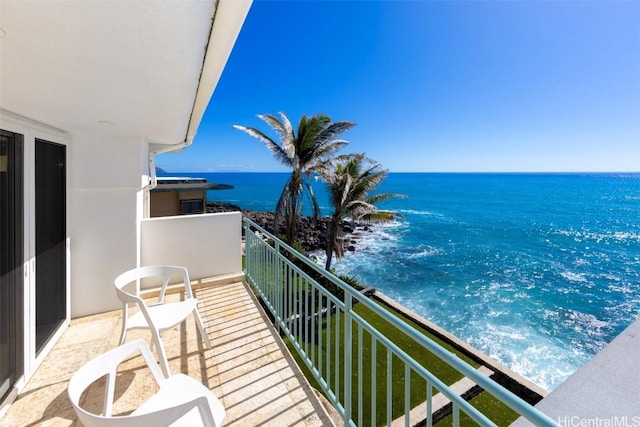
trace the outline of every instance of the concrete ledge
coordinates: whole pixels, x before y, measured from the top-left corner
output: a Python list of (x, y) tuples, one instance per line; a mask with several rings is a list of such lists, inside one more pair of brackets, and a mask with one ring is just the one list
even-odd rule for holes
[[(640, 369), (639, 365), (640, 345), (640, 318), (638, 318), (608, 345), (591, 359), (581, 368), (563, 382), (535, 407), (557, 421), (561, 426), (640, 426)], [(512, 425), (521, 426), (528, 426), (532, 425), (527, 419), (520, 418)]]

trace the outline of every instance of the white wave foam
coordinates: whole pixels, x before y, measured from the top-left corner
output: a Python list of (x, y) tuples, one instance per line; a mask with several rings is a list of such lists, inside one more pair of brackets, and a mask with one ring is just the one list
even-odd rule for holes
[(484, 333), (469, 339), (470, 344), (481, 350), (490, 357), (499, 361), (507, 366), (512, 370), (529, 379), (547, 390), (551, 390), (570, 375), (586, 360), (586, 356), (578, 352), (572, 352), (568, 356), (567, 351), (560, 342), (531, 329), (518, 329), (514, 327), (489, 323), (484, 326)]
[(628, 283), (624, 283), (620, 285), (610, 284), (608, 285), (607, 290), (611, 292), (615, 292), (624, 294), (629, 295), (634, 295), (636, 291), (636, 290), (632, 289), (631, 285)]
[(402, 220), (395, 220), (388, 222), (379, 224), (375, 224), (368, 227), (374, 232), (381, 230), (390, 229), (406, 228), (407, 226), (407, 222)]
[(402, 214), (418, 215), (425, 216), (433, 216), (442, 217), (442, 215), (438, 213), (430, 211), (417, 210), (409, 209), (401, 209), (397, 211)]
[(604, 321), (599, 319), (594, 315), (589, 313), (585, 313), (573, 310), (569, 310), (566, 315), (567, 319), (575, 324), (575, 328), (578, 329), (586, 330), (590, 332), (600, 332), (601, 330), (610, 326), (609, 322)]
[(591, 240), (601, 244), (604, 241), (614, 241), (622, 243), (622, 242), (635, 241), (640, 242), (640, 233), (628, 231), (615, 231), (602, 233), (586, 231), (577, 231), (572, 229), (570, 230), (559, 230), (555, 233), (574, 238), (575, 242), (580, 242), (584, 240)]
[(419, 247), (414, 249), (418, 252), (411, 253), (406, 257), (409, 259), (419, 259), (431, 257), (440, 254), (441, 251), (437, 248), (428, 246), (425, 248), (423, 248)]
[[(346, 251), (343, 259), (339, 260), (334, 257), (333, 259), (332, 266), (338, 274), (356, 274), (364, 269), (376, 268), (382, 265), (379, 261), (387, 251), (397, 249), (401, 232), (398, 230), (407, 226), (400, 221), (394, 221), (389, 223), (372, 225), (368, 227), (368, 232), (359, 228), (347, 238), (354, 241), (355, 251)], [(310, 254), (323, 266), (326, 261), (326, 255), (324, 251), (317, 251)]]
[(587, 280), (584, 273), (576, 273), (569, 271), (564, 271), (566, 272), (561, 272), (560, 275), (566, 279), (573, 282), (587, 282)]
[(627, 232), (615, 232), (614, 231), (613, 236), (616, 240), (636, 240), (640, 243), (640, 235), (639, 233)]

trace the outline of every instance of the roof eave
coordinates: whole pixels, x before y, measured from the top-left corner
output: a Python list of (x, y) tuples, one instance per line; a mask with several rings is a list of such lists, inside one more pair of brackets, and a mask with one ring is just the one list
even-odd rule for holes
[(214, 17), (201, 71), (200, 78), (188, 127), (186, 131), (185, 140), (190, 142), (194, 139), (205, 111), (222, 74), (223, 70), (251, 6), (253, 0), (218, 0)]

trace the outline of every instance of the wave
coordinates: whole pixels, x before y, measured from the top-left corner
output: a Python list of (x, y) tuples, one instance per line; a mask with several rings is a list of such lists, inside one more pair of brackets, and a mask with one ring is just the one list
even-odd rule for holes
[(520, 328), (513, 326), (494, 323), (490, 316), (483, 322), (474, 322), (473, 328), (482, 328), (483, 333), (465, 337), (467, 341), (473, 346), (479, 349), (492, 358), (499, 361), (506, 366), (540, 386), (548, 390), (552, 389), (574, 372), (577, 358), (579, 363), (583, 363), (589, 358), (580, 352), (572, 351), (565, 346), (563, 342), (532, 328)]
[(584, 273), (576, 273), (569, 271), (565, 271), (560, 273), (561, 276), (568, 280), (572, 282), (587, 282), (587, 280)]
[(409, 259), (418, 259), (431, 257), (440, 254), (441, 250), (437, 248), (429, 246), (424, 247), (418, 247), (409, 249), (407, 252), (411, 252), (405, 256)]
[(576, 241), (579, 242), (583, 240), (589, 240), (597, 243), (601, 243), (609, 241), (640, 243), (640, 233), (627, 231), (594, 232), (586, 231), (579, 231), (571, 229), (567, 230), (559, 230), (555, 231), (556, 234), (571, 237)]
[(572, 324), (574, 328), (576, 328), (589, 331), (591, 333), (596, 333), (601, 334), (603, 329), (610, 327), (610, 323), (599, 319), (594, 314), (581, 312), (574, 310), (566, 310), (564, 315), (567, 322)]
[(402, 214), (418, 215), (427, 216), (432, 216), (443, 217), (443, 215), (442, 214), (430, 211), (417, 210), (413, 209), (401, 209), (396, 211)]

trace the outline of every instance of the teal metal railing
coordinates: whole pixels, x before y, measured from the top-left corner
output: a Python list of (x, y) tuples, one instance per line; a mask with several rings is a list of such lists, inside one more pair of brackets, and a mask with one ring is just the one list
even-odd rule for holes
[[(270, 313), (278, 330), (286, 336), (327, 397), (341, 415), (346, 426), (377, 426), (381, 425), (410, 426), (417, 422), (429, 426), (438, 421), (443, 414), (450, 414), (452, 425), (468, 424), (471, 420), (482, 427), (497, 424), (453, 390), (434, 373), (382, 333), (366, 319), (365, 313), (372, 313), (392, 325), (398, 333), (410, 337), (422, 351), (431, 353), (463, 377), (467, 377), (499, 401), (538, 426), (557, 426), (555, 422), (526, 402), (474, 368), (456, 355), (421, 333), (340, 279), (327, 271), (250, 220), (244, 219), (246, 265), (245, 270), (246, 278)], [(434, 397), (440, 393), (452, 402), (437, 412)], [(411, 419), (411, 410), (423, 413)]]

